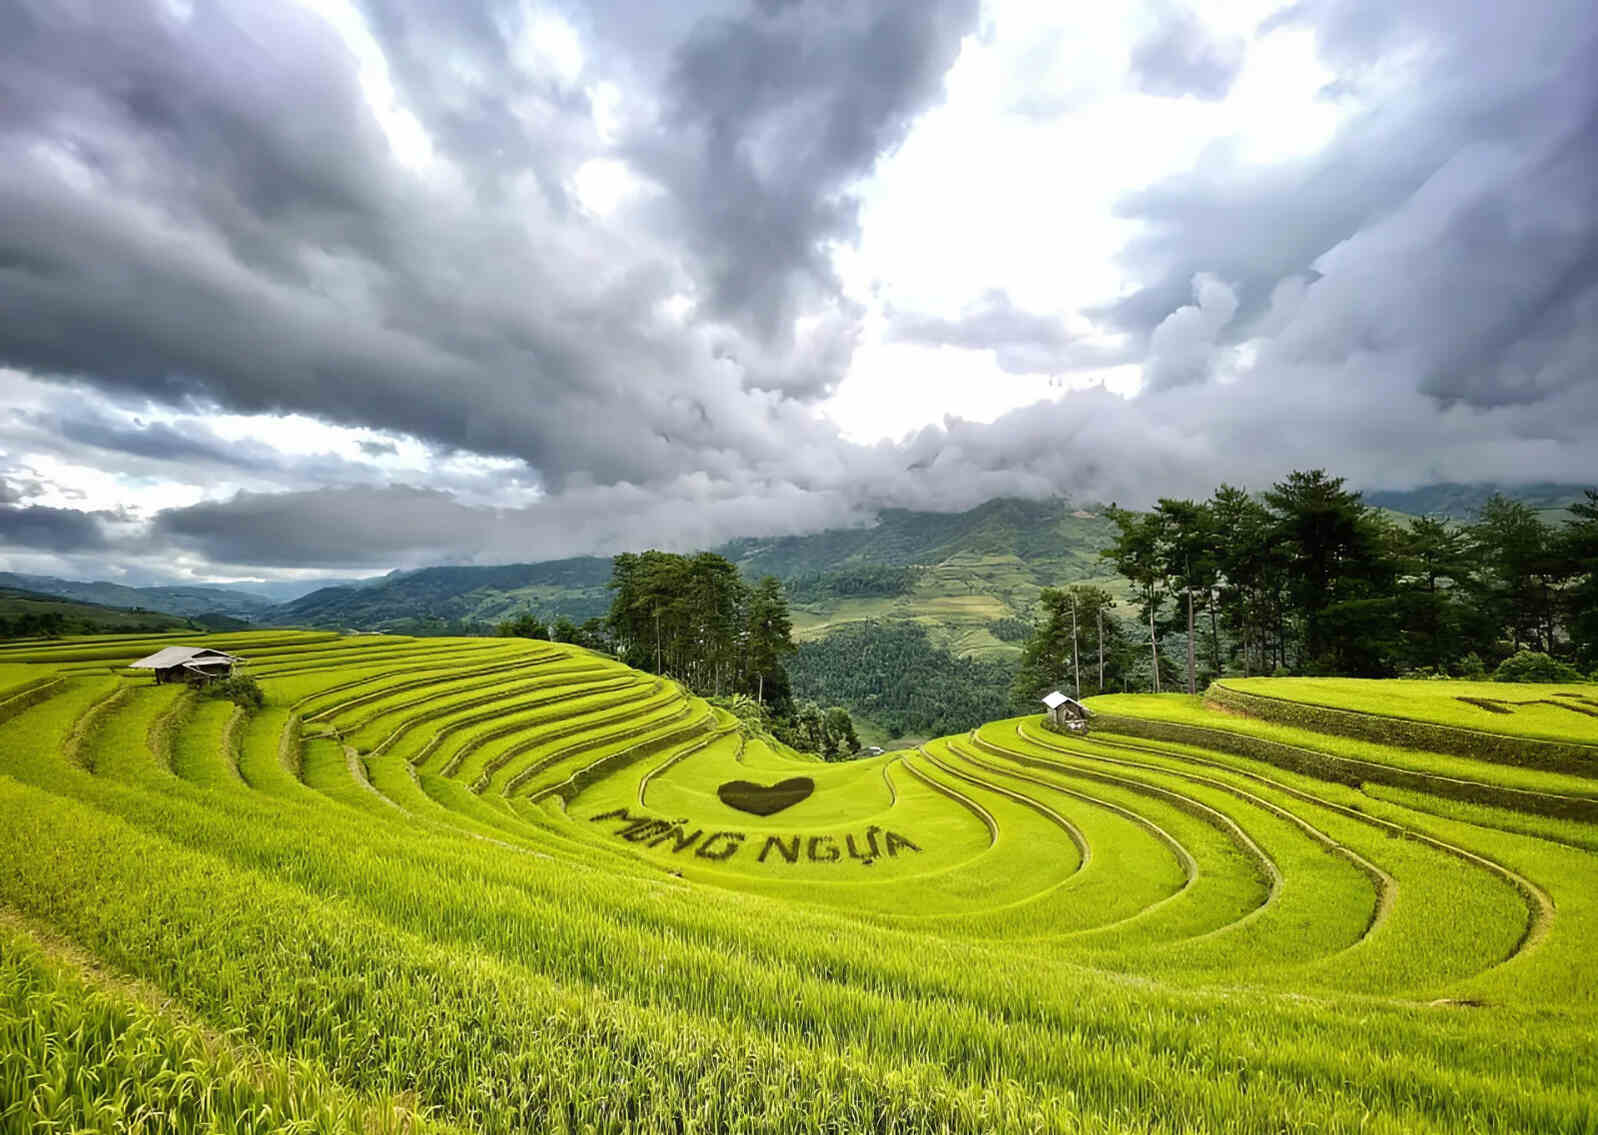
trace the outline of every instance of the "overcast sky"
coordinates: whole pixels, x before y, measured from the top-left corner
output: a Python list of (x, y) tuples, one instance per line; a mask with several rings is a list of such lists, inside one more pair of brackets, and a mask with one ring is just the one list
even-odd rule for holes
[(1323, 466), (1368, 489), (1456, 481), (1598, 481), (1598, 15), (1590, 1), (1336, 0), (1067, 4), (1052, 0), (556, 0), (0, 0), (0, 569), (145, 582), (364, 574), (431, 563), (530, 560), (866, 523), (886, 505), (957, 510), (1001, 494), (1143, 504), (1160, 495), (1203, 496), (1222, 480), (1260, 488), (1294, 468)]

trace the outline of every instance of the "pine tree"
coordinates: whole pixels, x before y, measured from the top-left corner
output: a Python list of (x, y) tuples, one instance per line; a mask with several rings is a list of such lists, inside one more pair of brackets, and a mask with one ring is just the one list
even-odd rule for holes
[(782, 660), (796, 649), (791, 636), (791, 617), (782, 585), (774, 576), (766, 576), (757, 584), (749, 598), (746, 622), (744, 688), (764, 704), (769, 700), (781, 712), (792, 702), (789, 682)]
[(1588, 489), (1583, 500), (1568, 507), (1573, 518), (1565, 530), (1560, 546), (1566, 572), (1574, 581), (1566, 596), (1569, 634), (1582, 665), (1590, 669), (1598, 669), (1598, 491)]
[[(1042, 615), (1024, 646), (1011, 689), (1011, 702), (1019, 709), (1033, 709), (1041, 696), (1054, 689), (1073, 690), (1079, 665), (1084, 674), (1082, 694), (1089, 695), (1116, 688), (1127, 669), (1128, 644), (1120, 621), (1111, 613), (1117, 604), (1113, 596), (1103, 588), (1078, 584), (1064, 589), (1046, 588), (1039, 597)], [(1098, 661), (1101, 645), (1104, 653), (1105, 686), (1098, 685)], [(1073, 653), (1073, 604), (1077, 631), (1076, 657)]]
[(1164, 595), (1165, 574), (1161, 551), (1163, 520), (1156, 514), (1139, 515), (1111, 504), (1106, 514), (1118, 527), (1115, 542), (1101, 554), (1112, 561), (1118, 572), (1131, 581), (1138, 590), (1141, 602), (1141, 619), (1148, 627), (1153, 692), (1160, 691), (1160, 666), (1156, 626)]

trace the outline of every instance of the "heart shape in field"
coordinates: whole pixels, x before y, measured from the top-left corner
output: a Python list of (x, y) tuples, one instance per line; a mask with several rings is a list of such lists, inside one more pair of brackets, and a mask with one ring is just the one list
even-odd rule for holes
[(722, 802), (732, 808), (759, 816), (769, 816), (801, 802), (811, 795), (815, 787), (813, 779), (801, 776), (786, 779), (773, 785), (767, 786), (743, 780), (730, 781), (721, 785), (716, 792)]

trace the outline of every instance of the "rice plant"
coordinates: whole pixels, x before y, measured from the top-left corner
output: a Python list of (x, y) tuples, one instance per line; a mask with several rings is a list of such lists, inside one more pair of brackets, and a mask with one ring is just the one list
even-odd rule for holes
[[(1225, 714), (1197, 699), (1106, 697), (1087, 737), (1056, 734), (1029, 716), (904, 751), (830, 766), (772, 746), (680, 689), (574, 647), (514, 640), (416, 640), (271, 631), (206, 637), (244, 656), (268, 700), (252, 711), (122, 669), (170, 635), (19, 644), (0, 656), (0, 1131), (421, 1131), (1594, 1131), (1598, 1093), (1598, 827), (1578, 811), (1598, 790), (1592, 770), (1502, 762), (1494, 752), (1434, 751), (1317, 728), (1331, 717), (1269, 722)], [(1419, 691), (1248, 683), (1254, 694), (1456, 729), (1475, 712), (1505, 738), (1519, 719)], [(1598, 744), (1582, 713), (1539, 705), (1523, 717), (1529, 743)]]

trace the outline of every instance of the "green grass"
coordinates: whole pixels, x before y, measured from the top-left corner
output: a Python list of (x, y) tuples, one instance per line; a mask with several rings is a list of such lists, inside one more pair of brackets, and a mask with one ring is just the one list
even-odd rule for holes
[[(1102, 732), (1062, 738), (1028, 717), (841, 766), (740, 736), (734, 721), (676, 688), (564, 647), (507, 640), (350, 638), (275, 631), (206, 637), (245, 654), (268, 699), (256, 712), (119, 673), (149, 642), (37, 644), (0, 660), (0, 745), (0, 1130), (581, 1131), (1577, 1132), (1594, 1130), (1598, 1012), (1598, 825), (1290, 769), (1227, 747)], [(1598, 793), (1594, 779), (1232, 718), (1179, 698), (1094, 700), (1124, 719), (1210, 726), (1439, 775), (1474, 772), (1502, 789)], [(770, 816), (733, 809), (717, 790), (732, 779), (767, 785), (802, 776), (811, 794)]]
[(274, 1058), (249, 1045), (221, 1037), (178, 1016), (146, 992), (126, 983), (85, 981), (73, 952), (47, 949), (33, 933), (9, 919), (0, 933), (0, 1131), (248, 1132), (281, 1130), (290, 1116), (306, 1130), (337, 1132), (399, 1131), (416, 1120), (403, 1109), (348, 1097), (313, 1063)]
[(1384, 744), (1231, 714), (1206, 703), (1203, 698), (1180, 694), (1110, 694), (1085, 699), (1093, 711), (1110, 716), (1187, 725), (1276, 742), (1359, 761), (1425, 774), (1501, 786), (1528, 792), (1598, 797), (1598, 778), (1521, 767), (1467, 757)]
[[(1240, 691), (1363, 713), (1425, 721), (1458, 728), (1574, 742), (1598, 746), (1598, 685), (1591, 683), (1566, 683), (1553, 685), (1464, 681), (1387, 680), (1308, 678), (1256, 679), (1228, 679), (1222, 684)], [(1494, 712), (1462, 699), (1487, 700), (1507, 712)]]

